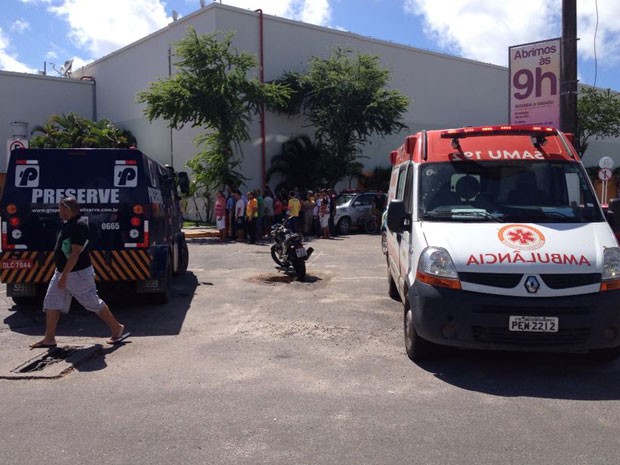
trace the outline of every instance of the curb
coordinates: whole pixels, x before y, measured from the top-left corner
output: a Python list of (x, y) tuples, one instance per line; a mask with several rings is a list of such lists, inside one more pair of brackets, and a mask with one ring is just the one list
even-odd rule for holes
[(186, 238), (196, 238), (215, 237), (219, 237), (219, 232), (215, 230), (207, 230), (202, 229), (198, 230), (183, 230), (184, 233)]

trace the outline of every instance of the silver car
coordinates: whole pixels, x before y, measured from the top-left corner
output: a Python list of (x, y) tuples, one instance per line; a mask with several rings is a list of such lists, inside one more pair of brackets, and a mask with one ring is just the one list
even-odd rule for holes
[[(379, 194), (376, 192), (366, 192), (362, 193), (347, 193), (341, 194), (336, 197), (336, 210), (334, 222), (340, 235), (345, 235), (349, 233), (352, 227), (362, 228), (366, 220), (370, 217), (373, 210), (373, 204), (375, 197)], [(381, 194), (384, 198), (384, 206), (386, 203), (387, 195), (383, 193)]]

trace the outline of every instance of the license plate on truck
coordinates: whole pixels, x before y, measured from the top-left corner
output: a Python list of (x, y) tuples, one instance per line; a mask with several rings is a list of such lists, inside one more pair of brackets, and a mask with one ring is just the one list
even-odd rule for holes
[(528, 316), (509, 316), (509, 330), (519, 332), (538, 332), (553, 333), (558, 332), (559, 326), (559, 319), (556, 317)]

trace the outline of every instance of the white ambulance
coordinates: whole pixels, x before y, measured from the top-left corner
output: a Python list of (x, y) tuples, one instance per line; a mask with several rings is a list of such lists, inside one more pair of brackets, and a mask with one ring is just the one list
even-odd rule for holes
[[(553, 128), (532, 126), (493, 126), (443, 130), (423, 131), (408, 137), (402, 146), (391, 154), (393, 169), (390, 182), (387, 222), (387, 265), (390, 297), (403, 301), (406, 350), (412, 361), (427, 358), (441, 345), (464, 348), (538, 351), (587, 352), (597, 359), (612, 360), (620, 356), (620, 249), (577, 153), (566, 135)], [(608, 218), (613, 225), (613, 212)]]

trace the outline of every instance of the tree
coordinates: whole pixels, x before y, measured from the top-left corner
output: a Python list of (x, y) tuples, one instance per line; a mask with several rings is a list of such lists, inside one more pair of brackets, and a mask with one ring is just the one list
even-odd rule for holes
[(331, 187), (349, 173), (355, 170), (351, 166), (358, 158), (362, 147), (372, 135), (384, 135), (396, 133), (407, 127), (400, 122), (409, 104), (409, 99), (396, 90), (388, 90), (389, 71), (380, 67), (379, 57), (371, 55), (361, 54), (351, 57), (351, 53), (337, 48), (328, 59), (311, 58), (308, 72), (304, 74), (288, 71), (277, 82), (287, 85), (294, 91), (286, 107), (281, 109), (291, 114), (303, 114), (315, 128), (315, 138), (330, 161), (323, 164), (327, 181)]
[(108, 119), (102, 119), (97, 122), (84, 118), (75, 112), (67, 115), (52, 115), (44, 125), (34, 127), (31, 133), (41, 132), (30, 139), (30, 147), (35, 148), (127, 148), (136, 145), (136, 140), (132, 133), (128, 130), (118, 127)]
[(168, 121), (171, 128), (180, 129), (189, 123), (193, 127), (205, 128), (207, 132), (197, 137), (194, 142), (201, 150), (188, 164), (197, 175), (197, 179), (208, 193), (227, 184), (240, 185), (245, 179), (238, 169), (242, 159), (236, 155), (235, 150), (241, 155), (240, 143), (249, 140), (248, 125), (252, 117), (264, 108), (268, 109), (286, 104), (290, 92), (284, 85), (272, 83), (262, 83), (256, 78), (248, 78), (249, 71), (257, 65), (255, 57), (247, 53), (241, 53), (231, 47), (233, 34), (228, 34), (218, 39), (219, 34), (199, 35), (190, 26), (185, 38), (176, 44), (176, 54), (180, 59), (176, 64), (177, 74), (150, 84), (149, 89), (138, 94), (138, 102), (146, 104), (145, 113), (150, 121), (160, 117)]
[(616, 137), (620, 136), (620, 96), (616, 93), (612, 93), (610, 89), (604, 91), (600, 91), (595, 88), (583, 86), (580, 89), (580, 95), (577, 105), (578, 127), (578, 152), (582, 158), (588, 147), (588, 143), (591, 137), (598, 138)]
[(315, 144), (307, 135), (302, 135), (290, 139), (282, 144), (280, 153), (272, 157), (271, 161), (271, 165), (267, 172), (267, 180), (269, 180), (273, 174), (280, 173), (284, 178), (287, 191), (297, 187), (301, 192), (315, 188), (324, 183), (321, 167), (321, 148)]

